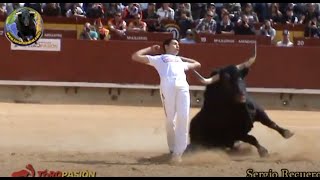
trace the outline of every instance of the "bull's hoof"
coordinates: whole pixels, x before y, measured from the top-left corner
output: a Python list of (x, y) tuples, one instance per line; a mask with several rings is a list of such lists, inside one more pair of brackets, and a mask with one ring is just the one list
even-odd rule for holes
[(236, 143), (235, 141), (231, 149), (233, 151), (240, 151), (241, 147), (241, 142), (240, 141), (236, 141)]
[(294, 133), (289, 130), (284, 130), (282, 134), (282, 136), (286, 139), (288, 139), (294, 135)]
[(258, 150), (259, 156), (262, 158), (270, 156), (269, 155), (268, 150), (266, 148), (262, 147), (261, 146)]

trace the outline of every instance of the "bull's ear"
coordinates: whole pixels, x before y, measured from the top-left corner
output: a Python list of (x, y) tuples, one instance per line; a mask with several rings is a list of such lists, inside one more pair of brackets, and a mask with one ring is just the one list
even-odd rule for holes
[(249, 72), (249, 68), (243, 68), (240, 72), (240, 76), (243, 78), (245, 78)]
[(35, 12), (31, 12), (30, 10), (30, 15), (33, 19), (35, 16)]
[(16, 14), (18, 17), (19, 18), (23, 17), (22, 16), (22, 12), (17, 12)]

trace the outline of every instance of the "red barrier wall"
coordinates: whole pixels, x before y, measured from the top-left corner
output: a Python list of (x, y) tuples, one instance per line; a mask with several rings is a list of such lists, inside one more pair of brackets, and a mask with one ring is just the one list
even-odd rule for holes
[[(0, 36), (0, 50), (1, 58), (0, 65), (1, 69), (0, 74), (0, 79), (5, 80), (41, 80), (50, 81), (93, 82), (124, 83), (155, 84), (159, 83), (158, 73), (151, 67), (131, 61), (131, 54), (138, 49), (154, 44), (150, 42), (120, 41), (88, 41), (80, 40), (62, 39), (62, 52), (10, 51), (10, 44), (6, 38)], [(248, 76), (248, 87), (280, 88), (320, 89), (319, 72), (320, 63), (319, 59), (320, 51), (320, 47), (301, 47), (283, 48), (268, 46), (258, 46), (257, 60)], [(240, 63), (250, 57), (252, 53), (252, 45), (217, 45), (202, 43), (201, 44), (181, 45), (181, 55), (194, 58), (201, 62), (202, 68), (198, 71), (205, 76), (209, 75), (212, 69), (216, 67), (233, 63)], [(189, 83), (193, 85), (199, 85), (198, 81), (194, 77), (189, 71), (188, 76)]]

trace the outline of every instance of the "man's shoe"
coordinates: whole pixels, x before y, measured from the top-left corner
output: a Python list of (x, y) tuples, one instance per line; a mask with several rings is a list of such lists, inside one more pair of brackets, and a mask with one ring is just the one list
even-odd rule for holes
[(170, 164), (178, 164), (182, 162), (182, 158), (180, 154), (176, 154), (172, 153), (170, 161)]

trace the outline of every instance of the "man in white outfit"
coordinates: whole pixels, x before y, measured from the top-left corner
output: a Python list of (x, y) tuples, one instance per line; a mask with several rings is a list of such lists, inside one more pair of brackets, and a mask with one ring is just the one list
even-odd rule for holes
[(187, 146), (188, 141), (189, 119), (190, 100), (189, 87), (186, 77), (185, 71), (197, 68), (201, 66), (200, 63), (192, 59), (176, 56), (179, 52), (179, 42), (175, 39), (169, 39), (163, 42), (163, 48), (166, 54), (158, 55), (149, 55), (157, 53), (160, 49), (160, 45), (155, 45), (139, 50), (132, 55), (132, 60), (152, 66), (156, 69), (160, 77), (160, 93), (166, 117), (166, 121), (167, 141), (171, 155), (172, 155), (171, 162), (176, 163), (181, 161), (181, 157)]

